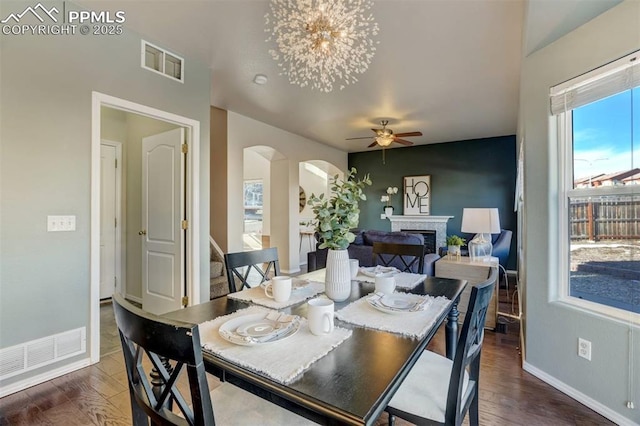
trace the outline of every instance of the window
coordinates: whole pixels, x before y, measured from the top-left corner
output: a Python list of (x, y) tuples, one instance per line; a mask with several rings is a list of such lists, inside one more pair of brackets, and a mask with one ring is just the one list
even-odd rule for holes
[(244, 180), (244, 233), (243, 237), (244, 247), (248, 250), (262, 249), (263, 215), (263, 180)]
[(183, 69), (184, 60), (180, 57), (170, 53), (161, 48), (143, 40), (142, 42), (141, 67), (156, 72), (172, 79), (182, 82), (184, 82)]
[(628, 318), (629, 311), (640, 315), (640, 162), (640, 64), (636, 64), (636, 55), (632, 55), (551, 89), (551, 112), (557, 116), (560, 166), (562, 171), (559, 191), (560, 197), (561, 239), (560, 250), (562, 254), (559, 298), (619, 318)]

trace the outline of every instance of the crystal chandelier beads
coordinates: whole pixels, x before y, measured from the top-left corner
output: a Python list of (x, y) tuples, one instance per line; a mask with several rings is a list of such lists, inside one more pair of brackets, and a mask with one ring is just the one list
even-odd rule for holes
[(357, 74), (361, 74), (367, 70), (376, 50), (373, 38), (378, 32), (378, 26), (369, 10), (373, 4), (371, 0), (270, 0), (270, 12), (265, 15), (266, 25), (265, 31), (270, 34), (266, 41), (275, 41), (277, 48), (269, 51), (291, 83), (325, 92), (331, 92), (336, 84), (341, 90), (347, 85), (357, 82)]

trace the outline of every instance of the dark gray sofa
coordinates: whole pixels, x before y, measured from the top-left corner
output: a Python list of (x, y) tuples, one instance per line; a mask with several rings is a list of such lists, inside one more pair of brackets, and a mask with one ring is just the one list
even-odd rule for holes
[[(375, 266), (373, 256), (373, 242), (425, 245), (423, 235), (404, 232), (395, 232), (372, 230), (362, 230), (356, 229), (352, 231), (356, 236), (355, 240), (348, 248), (349, 258), (359, 260), (360, 266)], [(326, 267), (327, 249), (317, 249), (318, 243), (316, 243), (316, 251), (309, 252), (307, 256), (307, 269), (310, 271)], [(434, 276), (435, 262), (441, 257), (437, 254), (433, 253), (425, 255), (424, 273), (430, 276)], [(395, 265), (394, 266), (401, 267), (401, 265)]]

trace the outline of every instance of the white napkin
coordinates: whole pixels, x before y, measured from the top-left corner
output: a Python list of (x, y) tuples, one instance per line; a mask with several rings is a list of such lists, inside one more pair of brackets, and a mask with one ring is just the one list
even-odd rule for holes
[(414, 288), (418, 285), (424, 282), (427, 277), (427, 274), (419, 274), (403, 272), (394, 275), (396, 286), (396, 288), (409, 290)]
[(361, 326), (399, 334), (410, 337), (419, 338), (423, 338), (434, 325), (437, 318), (449, 307), (451, 302), (448, 298), (441, 296), (434, 298), (430, 296), (422, 296), (416, 295), (416, 297), (432, 300), (427, 309), (409, 313), (390, 314), (382, 312), (369, 305), (366, 297), (360, 299), (350, 304), (336, 312), (336, 318), (345, 322)]
[(229, 320), (239, 316), (273, 311), (257, 306), (253, 306), (200, 324), (199, 329), (201, 341), (203, 348), (229, 361), (262, 374), (278, 382), (285, 384), (290, 383), (300, 374), (352, 335), (352, 331), (341, 327), (335, 327), (331, 334), (320, 336), (314, 335), (309, 331), (306, 318), (300, 318), (301, 324), (299, 331), (293, 335), (281, 341), (261, 345), (243, 346), (231, 343), (223, 339), (219, 333), (220, 326)]
[[(406, 290), (410, 290), (414, 288), (418, 285), (424, 282), (427, 277), (427, 274), (421, 274), (402, 272), (398, 272), (391, 275), (395, 278), (396, 288)], [(375, 282), (375, 276), (368, 275), (364, 274), (360, 274), (355, 278), (361, 281)]]
[(259, 286), (244, 290), (239, 292), (228, 294), (228, 298), (250, 302), (259, 305), (274, 309), (282, 309), (304, 301), (324, 292), (325, 288), (324, 282), (310, 281), (306, 286), (292, 290), (290, 298), (284, 302), (278, 302), (271, 298), (265, 295), (263, 286), (269, 283), (268, 281)]
[(359, 272), (369, 277), (374, 277), (381, 275), (387, 275), (394, 274), (400, 272), (397, 268), (393, 267), (389, 267), (380, 265), (377, 265), (373, 267), (361, 267)]

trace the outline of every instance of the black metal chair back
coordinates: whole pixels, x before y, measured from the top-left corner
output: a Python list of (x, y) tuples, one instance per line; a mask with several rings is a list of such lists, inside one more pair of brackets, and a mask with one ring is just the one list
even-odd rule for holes
[[(150, 420), (152, 425), (215, 425), (214, 418), (201, 349), (198, 325), (166, 320), (137, 308), (126, 301), (116, 293), (113, 298), (115, 317), (121, 340), (128, 378), (133, 420), (134, 425), (148, 425)], [(183, 369), (187, 369), (191, 406), (176, 385), (176, 381)], [(143, 359), (147, 357), (153, 367), (152, 371), (147, 371), (146, 366), (150, 364)], [(173, 412), (174, 404), (184, 418)]]
[(374, 242), (373, 247), (373, 265), (393, 266), (399, 269), (403, 272), (408, 272), (424, 274), (424, 245), (412, 244), (402, 244), (390, 243)]
[[(448, 392), (445, 416), (445, 424), (460, 425), (469, 409), (470, 425), (479, 425), (478, 408), (479, 398), (478, 393), (481, 353), (486, 315), (498, 279), (498, 268), (491, 268), (490, 277), (481, 284), (475, 285), (472, 289), (467, 311), (459, 339), (457, 345)], [(468, 369), (469, 381), (465, 394), (463, 394), (464, 371)]]
[[(243, 290), (245, 287), (249, 288), (268, 280), (274, 276), (280, 274), (277, 247), (265, 249), (245, 252), (229, 253), (224, 255), (228, 283), (230, 293)], [(257, 280), (252, 279), (257, 277)]]

